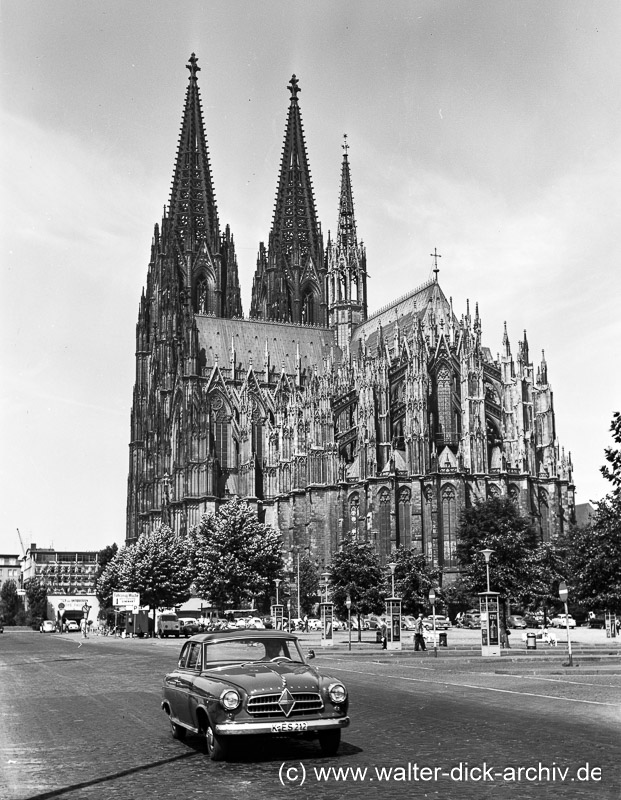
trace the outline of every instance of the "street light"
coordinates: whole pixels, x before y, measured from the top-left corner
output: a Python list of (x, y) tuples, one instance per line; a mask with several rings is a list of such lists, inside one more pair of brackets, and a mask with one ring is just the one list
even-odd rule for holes
[(300, 607), (300, 548), (297, 544), (292, 547), (292, 552), (296, 553), (297, 559), (297, 614), (298, 618), (301, 618)]
[(395, 591), (394, 576), (397, 565), (395, 562), (392, 562), (387, 564), (391, 571), (392, 583), (392, 595), (391, 595), (394, 599), (395, 595)]
[(573, 667), (573, 659), (571, 645), (571, 641), (569, 623), (568, 606), (567, 602), (568, 598), (568, 589), (566, 584), (563, 580), (559, 585), (559, 597), (564, 604), (568, 649), (568, 666)]
[(487, 592), (490, 593), (489, 563), (490, 557), (494, 550), (487, 548), (480, 551), (483, 555), (485, 559), (486, 566), (487, 584)]
[(279, 586), (281, 582), (281, 579), (275, 579), (276, 591), (276, 605), (279, 605), (279, 597), (278, 592), (279, 590)]
[(436, 659), (438, 654), (437, 650), (436, 629), (435, 609), (435, 605), (436, 597), (434, 589), (430, 587), (429, 596), (429, 601), (431, 605), (432, 609), (433, 632), (434, 648), (434, 656)]
[(330, 573), (325, 571), (322, 575), (322, 576), (324, 580), (324, 584), (326, 593), (325, 601), (327, 604), (328, 600), (328, 595), (329, 583)]
[(351, 652), (351, 608), (352, 602), (349, 593), (346, 598), (345, 604), (348, 612), (348, 648)]

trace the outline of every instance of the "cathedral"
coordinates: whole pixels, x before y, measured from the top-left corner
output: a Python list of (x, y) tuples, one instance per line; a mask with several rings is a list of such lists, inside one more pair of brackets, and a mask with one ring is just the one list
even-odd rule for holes
[[(513, 352), (505, 326), (496, 358), (483, 342), (478, 306), (457, 315), (439, 284), (437, 262), (434, 277), (378, 311), (368, 308), (366, 252), (356, 228), (348, 144), (343, 145), (337, 230), (324, 241), (316, 210), (295, 74), (289, 84), (288, 108), (272, 225), (266, 243), (259, 243), (249, 314), (243, 314), (234, 239), (229, 226), (220, 227), (199, 91), (197, 58), (192, 54), (170, 197), (160, 224), (155, 224), (146, 284), (140, 300), (136, 333), (136, 374), (132, 409), (127, 511), (127, 544), (161, 522), (182, 533), (236, 494), (249, 500), (263, 520), (283, 535), (285, 563), (291, 568), (295, 554), (308, 552), (320, 566), (326, 566), (346, 534), (373, 544), (384, 564), (399, 545), (424, 553), (449, 582), (457, 572), (455, 548), (461, 509), (492, 496), (509, 497), (535, 524), (543, 541), (554, 539), (575, 516), (571, 459), (557, 442), (552, 392), (544, 356), (534, 365), (525, 332)], [(369, 272), (382, 273), (378, 263)]]

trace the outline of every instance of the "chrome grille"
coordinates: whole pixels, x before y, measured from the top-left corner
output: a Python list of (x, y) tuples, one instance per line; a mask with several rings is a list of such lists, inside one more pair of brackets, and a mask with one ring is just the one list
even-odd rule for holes
[[(260, 695), (249, 698), (247, 706), (248, 713), (254, 716), (286, 716), (279, 704), (281, 693)], [(323, 703), (320, 695), (316, 693), (291, 693), (294, 700), (294, 705), (288, 717), (297, 716), (302, 716), (315, 713), (323, 709)]]

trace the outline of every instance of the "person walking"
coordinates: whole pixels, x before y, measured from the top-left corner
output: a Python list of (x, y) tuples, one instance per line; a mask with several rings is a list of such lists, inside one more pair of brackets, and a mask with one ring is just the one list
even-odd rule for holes
[(385, 621), (383, 619), (380, 630), (381, 634), (382, 649), (385, 650), (387, 649), (387, 626)]
[(423, 616), (420, 612), (419, 615), (414, 625), (414, 638), (415, 650), (418, 651), (419, 649), (426, 650), (426, 646), (424, 637), (424, 633)]

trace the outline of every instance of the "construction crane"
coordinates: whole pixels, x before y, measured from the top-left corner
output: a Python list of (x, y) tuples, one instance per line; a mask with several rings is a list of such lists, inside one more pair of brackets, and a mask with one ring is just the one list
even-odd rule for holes
[(25, 558), (26, 552), (19, 529), (18, 527), (17, 529), (17, 533), (19, 538), (20, 544), (22, 550), (22, 554)]

